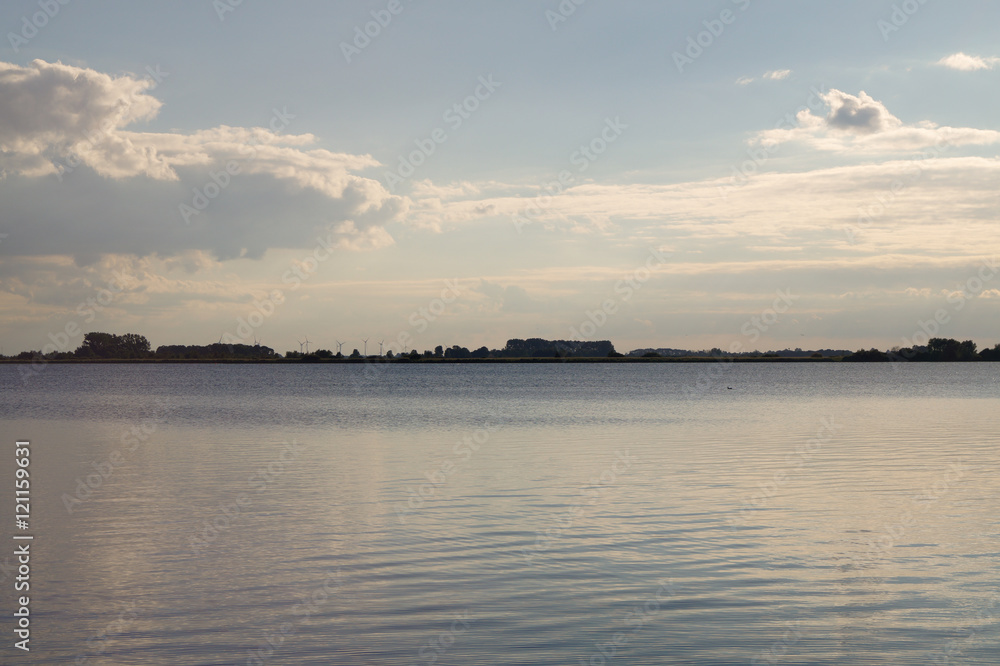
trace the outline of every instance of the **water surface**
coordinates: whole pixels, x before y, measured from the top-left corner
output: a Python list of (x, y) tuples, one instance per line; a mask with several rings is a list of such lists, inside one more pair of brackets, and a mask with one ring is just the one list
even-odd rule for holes
[[(850, 664), (996, 663), (1000, 648), (1000, 462), (996, 431), (1000, 392), (1000, 365), (982, 364), (439, 365), (362, 367), (345, 365), (247, 366), (52, 365), (23, 383), (15, 366), (0, 366), (2, 441), (28, 438), (33, 448), (32, 652), (25, 656), (5, 642), (3, 663), (72, 664), (739, 664)], [(13, 479), (12, 454), (0, 460), (3, 479)]]

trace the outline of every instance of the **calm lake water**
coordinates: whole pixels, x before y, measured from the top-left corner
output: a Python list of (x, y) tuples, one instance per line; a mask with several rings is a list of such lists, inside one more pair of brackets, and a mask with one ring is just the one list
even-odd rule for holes
[[(16, 366), (0, 366), (2, 510), (13, 514), (13, 441), (31, 440), (31, 653), (14, 650), (11, 612), (4, 612), (3, 664), (438, 664), (1000, 664), (1000, 452), (997, 431), (1000, 402), (1000, 364), (984, 364), (496, 365), (361, 366), (50, 366), (23, 382)], [(3, 570), (2, 608), (13, 607), (12, 572)], [(13, 553), (9, 518), (0, 563)]]

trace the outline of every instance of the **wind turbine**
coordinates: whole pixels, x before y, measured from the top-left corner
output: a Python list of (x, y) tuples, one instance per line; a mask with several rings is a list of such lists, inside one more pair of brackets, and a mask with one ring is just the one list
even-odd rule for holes
[(307, 355), (309, 354), (309, 350), (308, 346), (310, 342), (307, 335), (304, 342), (305, 346), (305, 351)]
[(302, 341), (298, 341), (298, 342), (300, 345), (300, 353), (301, 355), (303, 351), (303, 347), (305, 343)]
[(346, 343), (338, 341), (336, 341), (336, 342), (338, 349), (338, 354), (342, 354), (342, 346)]
[(384, 340), (380, 341), (379, 342), (380, 348), (380, 352), (379, 357), (383, 356), (383, 346)]
[(364, 347), (364, 356), (367, 357), (367, 345), (368, 339), (363, 339)]

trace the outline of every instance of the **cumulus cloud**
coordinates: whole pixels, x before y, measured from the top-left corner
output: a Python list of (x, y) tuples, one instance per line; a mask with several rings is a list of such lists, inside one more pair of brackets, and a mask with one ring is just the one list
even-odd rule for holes
[(316, 233), (343, 232), (344, 248), (381, 247), (392, 240), (382, 227), (407, 210), (407, 199), (391, 195), (378, 181), (357, 173), (380, 164), (369, 155), (353, 155), (317, 148), (315, 135), (286, 133), (295, 116), (284, 109), (275, 109), (269, 128), (217, 127), (186, 134), (133, 131), (129, 126), (155, 118), (163, 103), (151, 95), (157, 81), (125, 75), (115, 77), (91, 69), (36, 60), (26, 66), (0, 62), (0, 194), (6, 204), (0, 212), (0, 223), (18, 239), (3, 248), (4, 253), (73, 254), (79, 262), (91, 262), (104, 253), (169, 254), (190, 250), (210, 250), (220, 259), (262, 255), (268, 248), (309, 246)]
[(995, 68), (1000, 62), (1000, 57), (985, 57), (969, 55), (959, 52), (943, 58), (936, 63), (938, 65), (961, 71), (989, 70)]
[(803, 109), (795, 117), (796, 124), (792, 127), (782, 127), (757, 133), (751, 140), (753, 145), (773, 146), (789, 142), (799, 142), (819, 150), (838, 152), (883, 153), (919, 150), (930, 147), (950, 147), (974, 145), (988, 145), (1000, 142), (1000, 131), (941, 126), (929, 121), (908, 125), (892, 114), (884, 104), (862, 91), (857, 96), (835, 89), (819, 95), (829, 110), (825, 116), (816, 115), (812, 110)]

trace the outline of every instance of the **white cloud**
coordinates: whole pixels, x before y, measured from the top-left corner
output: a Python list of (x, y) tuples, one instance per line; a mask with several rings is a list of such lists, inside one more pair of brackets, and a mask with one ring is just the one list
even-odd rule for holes
[(744, 76), (737, 79), (736, 83), (739, 85), (746, 86), (753, 82), (755, 79), (751, 77)]
[(936, 64), (960, 71), (990, 70), (1000, 64), (1000, 57), (985, 57), (968, 55), (962, 52), (959, 52), (940, 59)]
[(940, 126), (927, 120), (907, 126), (881, 103), (862, 91), (857, 96), (834, 89), (820, 95), (829, 109), (828, 115), (822, 117), (805, 108), (796, 115), (797, 127), (767, 130), (757, 133), (750, 143), (769, 147), (788, 142), (799, 142), (819, 150), (836, 152), (885, 153), (912, 151), (930, 147), (951, 147), (969, 145), (987, 145), (1000, 143), (1000, 131)]
[[(210, 250), (220, 258), (261, 255), (271, 247), (311, 247), (318, 232), (341, 234), (344, 248), (381, 247), (392, 241), (382, 227), (407, 209), (407, 199), (391, 195), (380, 182), (357, 173), (380, 164), (370, 156), (339, 153), (315, 147), (316, 136), (283, 132), (296, 121), (286, 110), (275, 110), (269, 129), (220, 126), (187, 134), (132, 131), (124, 128), (155, 117), (163, 104), (148, 93), (156, 86), (152, 80), (110, 75), (90, 69), (36, 60), (25, 66), (0, 62), (0, 193), (5, 203), (0, 220), (19, 240), (15, 247), (26, 254), (71, 254), (84, 263), (109, 253), (168, 255), (189, 250)], [(203, 192), (216, 191), (210, 202)]]

